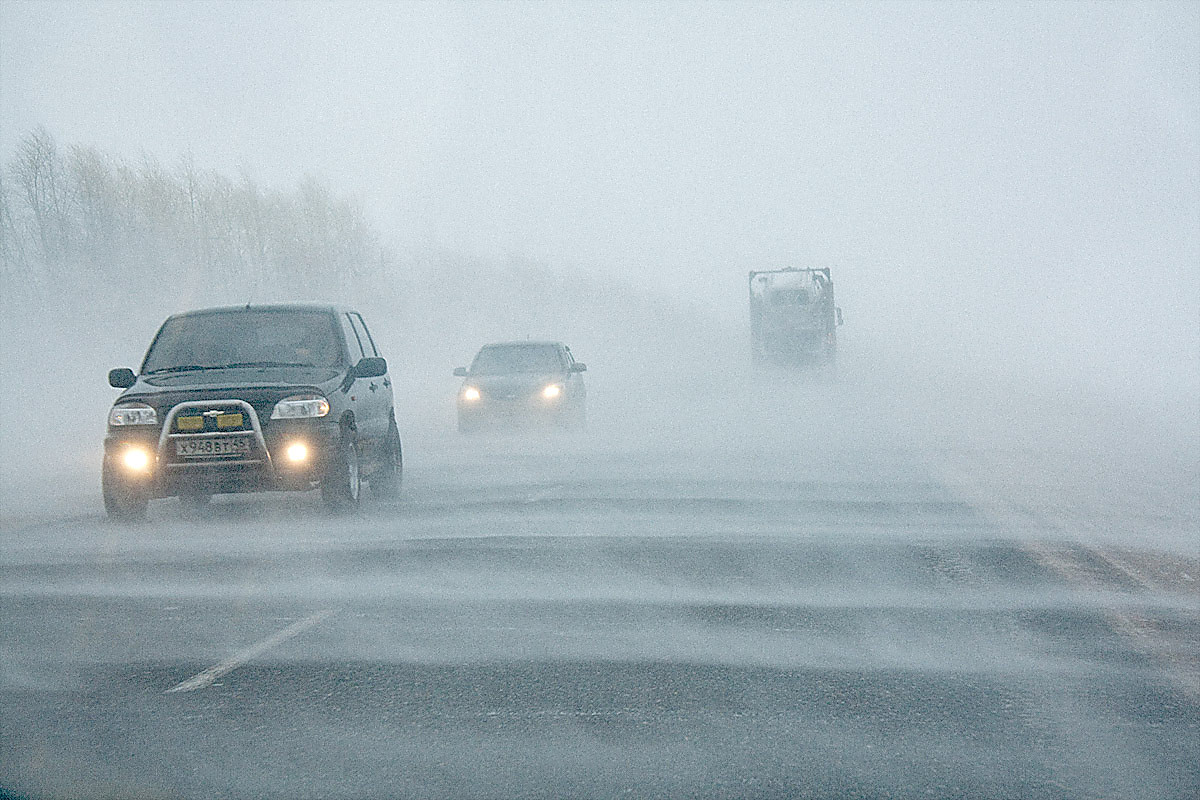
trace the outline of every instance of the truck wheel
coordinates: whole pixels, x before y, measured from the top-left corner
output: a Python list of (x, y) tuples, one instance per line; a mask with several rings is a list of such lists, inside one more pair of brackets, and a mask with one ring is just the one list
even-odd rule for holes
[(388, 498), (395, 497), (400, 491), (402, 483), (403, 468), (402, 445), (394, 415), (390, 422), (382, 462), (371, 476), (369, 482), (372, 493), (381, 498)]
[(322, 498), (327, 507), (334, 510), (348, 510), (357, 506), (360, 500), (361, 488), (358, 453), (352, 429), (344, 428), (333, 453), (327, 464), (320, 483)]
[(837, 352), (835, 346), (829, 346), (824, 355), (822, 367), (822, 378), (827, 383), (831, 383), (836, 382), (838, 377), (837, 360)]
[(114, 471), (108, 464), (106, 459), (102, 472), (102, 492), (106, 512), (110, 519), (126, 521), (143, 519), (145, 517), (149, 498), (145, 488), (132, 483)]

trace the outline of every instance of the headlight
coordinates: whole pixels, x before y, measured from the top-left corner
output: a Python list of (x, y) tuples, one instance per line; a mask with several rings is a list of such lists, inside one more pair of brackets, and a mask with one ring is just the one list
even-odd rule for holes
[(122, 461), (124, 465), (129, 471), (140, 472), (146, 471), (150, 464), (150, 455), (146, 450), (136, 447), (132, 447), (125, 450), (122, 457)]
[(271, 415), (271, 419), (317, 418), (326, 416), (330, 409), (329, 403), (326, 398), (316, 395), (298, 395), (283, 399), (276, 404)]
[(474, 402), (479, 400), (481, 395), (478, 389), (474, 387), (468, 386), (462, 392), (462, 399), (468, 402)]
[(551, 384), (543, 388), (542, 395), (545, 399), (552, 400), (560, 396), (562, 388), (559, 384)]
[(306, 444), (302, 442), (293, 442), (286, 447), (285, 454), (288, 460), (294, 463), (304, 462), (308, 457), (309, 452)]
[(145, 403), (126, 403), (115, 406), (111, 409), (108, 422), (110, 426), (144, 425), (157, 425), (157, 415), (155, 409)]

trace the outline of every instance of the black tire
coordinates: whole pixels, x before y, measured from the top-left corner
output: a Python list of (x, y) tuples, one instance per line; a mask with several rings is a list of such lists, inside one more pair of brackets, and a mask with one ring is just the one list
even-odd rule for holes
[(577, 402), (568, 409), (564, 415), (560, 423), (560, 427), (566, 430), (576, 432), (583, 431), (586, 427), (586, 405), (582, 402)]
[(322, 499), (328, 508), (339, 511), (348, 511), (358, 506), (361, 495), (361, 479), (359, 471), (359, 458), (353, 430), (344, 428), (332, 455), (328, 460), (320, 484)]
[(102, 470), (102, 492), (106, 512), (110, 519), (124, 521), (140, 520), (145, 518), (149, 499), (148, 492), (145, 487), (129, 482), (110, 467), (106, 461)]
[(381, 457), (381, 463), (372, 474), (369, 480), (370, 489), (375, 496), (382, 498), (393, 498), (399, 494), (402, 486), (403, 466), (402, 445), (394, 415), (390, 421), (384, 452)]

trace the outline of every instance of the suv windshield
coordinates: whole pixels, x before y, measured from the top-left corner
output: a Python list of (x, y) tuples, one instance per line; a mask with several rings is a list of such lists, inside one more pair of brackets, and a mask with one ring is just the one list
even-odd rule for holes
[(331, 316), (323, 311), (293, 311), (239, 310), (186, 315), (169, 319), (153, 343), (142, 367), (142, 373), (240, 366), (296, 365), (334, 367), (342, 360)]
[(477, 355), (470, 370), (472, 374), (546, 373), (562, 371), (563, 366), (556, 347), (552, 345), (504, 345), (484, 347)]

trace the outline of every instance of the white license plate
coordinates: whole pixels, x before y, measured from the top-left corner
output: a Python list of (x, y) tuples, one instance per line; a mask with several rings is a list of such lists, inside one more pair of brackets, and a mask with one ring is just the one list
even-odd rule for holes
[(226, 438), (180, 439), (175, 440), (176, 454), (186, 458), (235, 456), (250, 454), (250, 437), (231, 437)]

